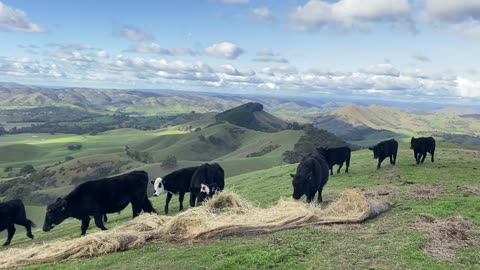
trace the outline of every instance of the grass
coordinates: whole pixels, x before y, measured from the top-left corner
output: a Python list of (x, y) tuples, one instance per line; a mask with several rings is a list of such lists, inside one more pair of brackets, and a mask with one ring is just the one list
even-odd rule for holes
[[(149, 244), (143, 248), (79, 261), (67, 261), (27, 267), (27, 269), (157, 269), (165, 267), (169, 269), (286, 269), (441, 269), (479, 269), (480, 246), (463, 248), (454, 262), (438, 262), (428, 257), (422, 250), (430, 238), (415, 229), (416, 215), (429, 214), (440, 217), (462, 216), (471, 220), (475, 225), (480, 226), (480, 196), (465, 193), (464, 188), (468, 186), (478, 186), (478, 163), (480, 152), (440, 146), (435, 163), (427, 162), (421, 166), (414, 165), (414, 160), (410, 150), (402, 144), (395, 168), (384, 162), (380, 170), (375, 169), (376, 162), (368, 150), (354, 151), (349, 175), (342, 173), (331, 177), (324, 191), (324, 200), (333, 201), (344, 189), (387, 190), (400, 196), (381, 196), (376, 198), (395, 203), (395, 207), (378, 218), (359, 225), (338, 225), (292, 230), (257, 236), (235, 237), (195, 244), (155, 243)], [(276, 168), (257, 171), (228, 178), (226, 182), (227, 188), (235, 191), (255, 204), (264, 207), (274, 204), (279, 198), (292, 196), (290, 173), (294, 172), (296, 165), (284, 165)], [(68, 220), (48, 233), (35, 231), (36, 243), (75, 238), (79, 235), (80, 221)], [(421, 187), (441, 187), (443, 192), (428, 198), (415, 197), (415, 190)], [(120, 215), (110, 214), (107, 228), (129, 220), (130, 211), (128, 207)], [(17, 234), (11, 247), (29, 246), (32, 242), (22, 234)], [(156, 208), (162, 213), (165, 197), (151, 198)], [(171, 216), (178, 212), (178, 204), (175, 197), (170, 206)], [(90, 233), (98, 230), (91, 225)]]

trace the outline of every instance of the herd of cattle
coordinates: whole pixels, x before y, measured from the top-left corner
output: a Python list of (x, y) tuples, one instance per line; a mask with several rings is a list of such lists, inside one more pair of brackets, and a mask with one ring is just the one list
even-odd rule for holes
[[(92, 216), (96, 226), (102, 230), (107, 230), (103, 223), (107, 221), (107, 214), (121, 212), (129, 203), (132, 205), (133, 219), (143, 211), (147, 213), (152, 213), (156, 212), (147, 196), (147, 191), (149, 176), (145, 171), (134, 171), (121, 175), (82, 183), (66, 196), (59, 198), (47, 207), (44, 224), (43, 231), (48, 232), (68, 218), (72, 217), (81, 221), (81, 235), (85, 235)], [(157, 178), (152, 182), (155, 196), (167, 193), (164, 211), (168, 215), (168, 206), (173, 195), (179, 194), (180, 210), (183, 210), (183, 202), (185, 193), (190, 192), (190, 206), (200, 205), (207, 199), (224, 189), (224, 170), (218, 163), (210, 164), (206, 163), (199, 166), (180, 169), (165, 176)], [(322, 202), (322, 190), (328, 180), (329, 174), (333, 175), (333, 165), (339, 165), (337, 174), (346, 162), (346, 174), (350, 164), (351, 150), (347, 146), (338, 148), (317, 148), (314, 152), (303, 157), (297, 167), (296, 174), (291, 174), (292, 178), (293, 192), (292, 197), (297, 200), (305, 194), (307, 202), (311, 202), (318, 191), (318, 202)], [(25, 227), (29, 238), (33, 239), (31, 228), (36, 225), (26, 217), (25, 208), (21, 200), (13, 200), (0, 204), (0, 231), (7, 230), (8, 236), (4, 246), (9, 245), (15, 233), (15, 224)], [(435, 140), (431, 137), (425, 138), (411, 138), (411, 146), (417, 164), (424, 162), (427, 153), (431, 153), (431, 161), (434, 162)], [(392, 139), (377, 144), (369, 149), (373, 151), (374, 159), (378, 159), (378, 169), (384, 159), (389, 157), (392, 165), (396, 163), (398, 144), (396, 140)]]

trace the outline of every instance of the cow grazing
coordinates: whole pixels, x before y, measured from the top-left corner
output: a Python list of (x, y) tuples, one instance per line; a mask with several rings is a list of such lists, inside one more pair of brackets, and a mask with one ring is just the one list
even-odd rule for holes
[(167, 215), (169, 203), (171, 199), (174, 194), (179, 194), (180, 211), (184, 210), (183, 209), (183, 202), (185, 193), (190, 192), (190, 188), (192, 177), (196, 171), (200, 167), (200, 166), (184, 168), (177, 170), (167, 175), (162, 178), (160, 177), (153, 181), (152, 182), (155, 191), (154, 196), (158, 196), (164, 193), (167, 193), (166, 201), (164, 210)]
[(436, 143), (434, 138), (432, 137), (424, 137), (416, 138), (412, 137), (411, 140), (411, 145), (410, 149), (413, 149), (414, 153), (414, 157), (416, 161), (417, 164), (423, 163), (426, 157), (427, 153), (427, 152), (431, 154), (431, 161), (433, 164), (434, 160), (434, 156)]
[(345, 146), (346, 147), (330, 148), (320, 148), (316, 150), (321, 151), (326, 151), (326, 159), (328, 163), (330, 171), (330, 175), (333, 175), (333, 166), (335, 165), (339, 165), (338, 169), (337, 170), (337, 174), (339, 174), (342, 167), (345, 162), (346, 164), (345, 173), (348, 173), (348, 169), (350, 164), (351, 153), (351, 149), (350, 148)]
[(329, 174), (329, 167), (326, 158), (326, 150), (320, 148), (314, 153), (308, 155), (303, 158), (297, 167), (296, 174), (291, 174), (292, 177), (293, 193), (292, 197), (297, 200), (306, 194), (306, 200), (309, 204), (314, 198), (316, 193), (318, 192), (318, 203), (322, 202), (322, 191), (328, 180)]
[(396, 160), (398, 149), (398, 143), (395, 139), (391, 139), (389, 140), (383, 141), (374, 146), (369, 148), (369, 149), (373, 151), (374, 157), (374, 159), (378, 159), (378, 162), (377, 169), (380, 168), (381, 164), (386, 157), (390, 157), (390, 162), (393, 166), (394, 165), (396, 164)]
[(7, 239), (3, 246), (9, 245), (16, 231), (15, 224), (20, 225), (25, 227), (29, 238), (33, 239), (34, 237), (31, 231), (31, 228), (36, 226), (31, 220), (27, 219), (24, 205), (21, 200), (12, 200), (0, 204), (0, 232), (7, 229), (8, 233)]
[(210, 164), (206, 163), (199, 167), (192, 177), (190, 188), (190, 206), (193, 207), (195, 206), (195, 201), (197, 201), (197, 205), (200, 205), (206, 199), (213, 196), (214, 194), (223, 190), (224, 188), (224, 171), (222, 167), (217, 163)]
[(72, 217), (81, 220), (81, 235), (85, 235), (90, 223), (90, 217), (93, 216), (96, 226), (103, 230), (107, 230), (104, 225), (102, 219), (106, 214), (119, 212), (123, 209), (130, 203), (132, 204), (133, 217), (138, 216), (142, 211), (150, 213), (155, 211), (147, 196), (148, 174), (144, 171), (134, 171), (123, 175), (100, 179), (86, 182), (79, 185), (71, 192), (63, 198), (58, 198), (55, 203), (48, 205), (43, 226), (43, 231), (48, 232), (66, 219)]

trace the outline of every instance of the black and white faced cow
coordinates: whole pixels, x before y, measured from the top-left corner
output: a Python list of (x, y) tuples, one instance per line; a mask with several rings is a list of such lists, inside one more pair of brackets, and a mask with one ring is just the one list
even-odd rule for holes
[(24, 205), (21, 200), (12, 200), (0, 204), (0, 232), (7, 229), (8, 233), (7, 239), (3, 246), (6, 246), (10, 244), (16, 230), (14, 225), (17, 224), (25, 227), (29, 238), (33, 239), (34, 237), (30, 229), (36, 225), (32, 221), (27, 219)]
[(416, 161), (417, 164), (423, 163), (426, 157), (427, 153), (431, 153), (431, 161), (433, 164), (434, 160), (434, 156), (436, 143), (434, 138), (432, 137), (424, 137), (416, 138), (412, 137), (411, 140), (411, 145), (410, 149), (413, 149), (414, 153), (414, 157)]
[(168, 213), (168, 207), (171, 199), (174, 194), (179, 194), (180, 211), (184, 210), (183, 209), (183, 202), (185, 193), (190, 192), (190, 188), (192, 177), (196, 171), (200, 166), (196, 166), (194, 167), (189, 167), (180, 169), (173, 172), (163, 177), (159, 177), (154, 181), (152, 181), (153, 187), (155, 191), (153, 196), (158, 196), (162, 194), (167, 193), (166, 201), (164, 210), (166, 215)]
[(85, 235), (90, 223), (90, 217), (93, 216), (96, 226), (103, 230), (107, 230), (104, 225), (102, 219), (105, 214), (120, 212), (131, 202), (132, 207), (133, 217), (138, 216), (142, 211), (150, 213), (155, 211), (147, 196), (148, 174), (144, 171), (134, 171), (123, 175), (85, 182), (76, 187), (75, 189), (63, 198), (58, 198), (55, 203), (48, 205), (43, 227), (43, 231), (48, 232), (66, 219), (72, 217), (81, 220), (81, 235)]
[(387, 157), (391, 158), (390, 159), (390, 163), (393, 165), (397, 164), (396, 163), (396, 159), (398, 150), (398, 143), (395, 139), (391, 139), (389, 140), (383, 141), (374, 146), (369, 148), (373, 152), (374, 156), (374, 159), (378, 159), (377, 169), (379, 169), (383, 160)]
[(304, 195), (306, 195), (306, 200), (309, 204), (314, 198), (316, 193), (318, 192), (318, 203), (322, 202), (322, 192), (324, 187), (328, 180), (329, 174), (329, 167), (325, 157), (326, 153), (325, 149), (317, 149), (317, 152), (308, 155), (303, 158), (297, 167), (296, 174), (291, 174), (292, 177), (293, 193), (292, 197), (296, 200), (300, 199)]
[(191, 207), (195, 206), (195, 200), (198, 206), (203, 203), (203, 201), (224, 189), (224, 171), (222, 167), (217, 163), (210, 164), (206, 163), (199, 167), (195, 173), (192, 177), (192, 181), (190, 187), (190, 205)]

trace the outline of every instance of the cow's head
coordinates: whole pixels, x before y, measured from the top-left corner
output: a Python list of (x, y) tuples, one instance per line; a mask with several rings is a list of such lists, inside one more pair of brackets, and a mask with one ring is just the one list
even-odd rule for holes
[(48, 232), (49, 231), (69, 217), (68, 213), (67, 212), (68, 201), (66, 199), (62, 198), (58, 198), (55, 203), (48, 205), (43, 226), (43, 230), (44, 232)]
[(151, 182), (153, 185), (154, 191), (155, 191), (153, 195), (156, 196), (158, 196), (164, 193), (166, 193), (166, 191), (164, 187), (163, 179), (161, 177), (157, 177), (155, 181), (151, 181)]
[(369, 150), (373, 151), (373, 156), (374, 154), (373, 158), (375, 159), (379, 158), (381, 150), (382, 150), (380, 146), (379, 145), (375, 145), (377, 146), (369, 147)]
[(213, 196), (221, 191), (217, 184), (201, 184), (200, 187), (199, 202), (203, 202), (208, 198), (214, 197)]
[(413, 136), (411, 139), (411, 144), (410, 149), (414, 149), (417, 148), (418, 141)]
[(321, 148), (316, 148), (317, 152), (321, 155), (326, 156), (328, 148), (326, 147), (319, 147)]
[(292, 179), (293, 193), (292, 195), (293, 199), (298, 200), (306, 193), (307, 189), (307, 185), (313, 181), (313, 175), (311, 171), (310, 172), (306, 172), (300, 171), (300, 173), (297, 169), (297, 174), (291, 174)]

